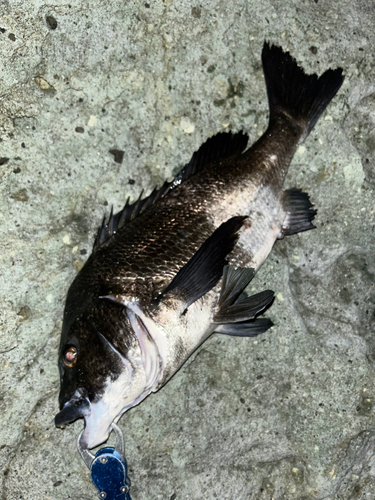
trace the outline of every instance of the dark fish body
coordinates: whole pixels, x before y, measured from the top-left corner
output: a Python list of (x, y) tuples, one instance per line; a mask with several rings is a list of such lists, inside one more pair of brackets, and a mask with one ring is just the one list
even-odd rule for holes
[(67, 296), (59, 357), (61, 377), (60, 412), (55, 418), (58, 426), (84, 416), (86, 426), (82, 438), (82, 447), (92, 448), (107, 439), (111, 422), (117, 421), (124, 412), (161, 387), (205, 339), (214, 331), (234, 335), (256, 335), (266, 330), (272, 323), (255, 317), (272, 301), (272, 293), (266, 291), (249, 298), (243, 292), (254, 272), (261, 266), (277, 238), (313, 228), (311, 221), (315, 214), (306, 195), (298, 190), (283, 191), (282, 186), (289, 164), (298, 145), (307, 135), (344, 80), (340, 70), (329, 70), (320, 77), (305, 75), (290, 55), (265, 44), (262, 56), (270, 106), (270, 120), (266, 133), (247, 151), (247, 136), (243, 134), (218, 134), (204, 144), (173, 182), (165, 184), (160, 190), (112, 215), (99, 231), (92, 254), (71, 285)]

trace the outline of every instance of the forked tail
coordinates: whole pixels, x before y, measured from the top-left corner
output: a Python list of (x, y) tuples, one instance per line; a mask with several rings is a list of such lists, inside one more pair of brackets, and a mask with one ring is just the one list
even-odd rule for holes
[(296, 61), (289, 53), (285, 52), (279, 47), (269, 45), (265, 42), (262, 53), (262, 62), (266, 83), (270, 109), (270, 125), (281, 115), (288, 117), (301, 126), (303, 130), (301, 140), (305, 139), (328, 104), (338, 91), (344, 80), (341, 68), (328, 70), (320, 77), (314, 74), (308, 75), (298, 66)]

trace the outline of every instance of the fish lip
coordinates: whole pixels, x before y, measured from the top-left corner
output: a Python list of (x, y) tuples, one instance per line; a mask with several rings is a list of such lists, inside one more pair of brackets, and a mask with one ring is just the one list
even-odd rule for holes
[(80, 436), (79, 440), (79, 444), (82, 449), (91, 449), (96, 447), (107, 441), (111, 430), (111, 426), (113, 422), (117, 420), (116, 418), (107, 418), (100, 418), (96, 415), (94, 411), (89, 414), (85, 416), (85, 426)]
[(56, 427), (61, 427), (73, 422), (80, 418), (84, 418), (89, 413), (90, 404), (87, 399), (80, 399), (66, 402), (61, 410), (56, 415), (54, 420)]
[[(102, 433), (101, 437), (94, 440), (91, 437), (91, 442), (89, 441), (90, 437), (85, 431), (86, 431), (86, 426), (85, 428), (81, 434), (79, 440), (79, 444), (82, 449), (91, 449), (96, 447), (107, 441), (108, 438), (110, 433), (111, 427), (110, 425), (108, 429), (108, 430), (103, 433)], [(96, 433), (95, 436), (96, 438)]]

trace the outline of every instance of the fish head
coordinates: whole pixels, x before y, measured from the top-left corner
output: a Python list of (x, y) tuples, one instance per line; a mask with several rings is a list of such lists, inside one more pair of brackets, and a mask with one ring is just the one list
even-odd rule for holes
[(100, 304), (99, 310), (92, 314), (85, 314), (68, 324), (64, 323), (59, 352), (60, 390), (59, 399), (60, 412), (55, 416), (55, 424), (60, 427), (81, 418), (85, 419), (85, 428), (80, 441), (81, 446), (86, 449), (95, 447), (107, 440), (113, 422), (117, 422), (124, 411), (138, 403), (142, 398), (145, 386), (145, 378), (143, 366), (129, 321), (119, 308), (113, 312), (111, 304)]

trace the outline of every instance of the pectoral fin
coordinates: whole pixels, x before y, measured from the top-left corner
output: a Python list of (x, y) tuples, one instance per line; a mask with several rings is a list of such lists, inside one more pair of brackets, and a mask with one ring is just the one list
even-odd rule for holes
[(232, 251), (238, 239), (238, 233), (246, 217), (244, 215), (232, 218), (220, 225), (204, 243), (184, 267), (182, 267), (175, 277), (158, 298), (158, 301), (169, 292), (173, 290), (179, 289), (186, 298), (186, 308), (213, 288), (218, 282), (222, 276), (223, 268), (227, 263), (226, 258), (228, 254)]

